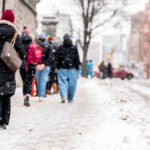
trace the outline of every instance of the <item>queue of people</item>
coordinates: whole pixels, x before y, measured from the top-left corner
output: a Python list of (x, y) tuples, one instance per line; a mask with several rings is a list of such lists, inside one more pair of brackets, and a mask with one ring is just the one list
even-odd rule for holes
[[(45, 34), (40, 34), (38, 40), (39, 41), (34, 41), (31, 36), (27, 26), (23, 27), (22, 35), (20, 36), (18, 32), (14, 23), (15, 21), (15, 16), (12, 10), (5, 10), (2, 15), (0, 22), (0, 54), (3, 52), (4, 46), (6, 42), (12, 44), (11, 49), (14, 46), (15, 51), (19, 54), (15, 57), (18, 57), (22, 63), (17, 69), (19, 69), (23, 84), (23, 88), (24, 106), (29, 107), (30, 105), (30, 101), (32, 89), (33, 80), (36, 79), (37, 96), (39, 97), (39, 101), (43, 102), (47, 94), (52, 94), (52, 88), (54, 89), (54, 93), (58, 93), (58, 88), (60, 92), (61, 102), (64, 103), (67, 101), (70, 103), (73, 102), (76, 89), (77, 82), (80, 63), (80, 61), (77, 47), (72, 44), (71, 36), (69, 34), (65, 34), (63, 38), (63, 44), (59, 47), (54, 44), (53, 41), (54, 40), (52, 36), (46, 37)], [(6, 129), (6, 127), (9, 123), (10, 116), (11, 98), (15, 93), (16, 87), (15, 74), (16, 70), (12, 71), (9, 66), (10, 64), (6, 64), (0, 55), (0, 89), (0, 129)], [(12, 55), (8, 57), (13, 57)]]

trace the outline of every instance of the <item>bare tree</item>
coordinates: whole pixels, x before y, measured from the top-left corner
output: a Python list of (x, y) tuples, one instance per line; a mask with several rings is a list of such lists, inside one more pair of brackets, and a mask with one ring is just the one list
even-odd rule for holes
[(127, 0), (74, 0), (78, 7), (79, 11), (78, 11), (80, 16), (82, 20), (83, 25), (82, 30), (81, 29), (78, 33), (78, 42), (80, 46), (83, 51), (83, 73), (83, 77), (86, 77), (86, 61), (89, 47), (92, 39), (96, 30), (112, 20), (115, 15), (120, 14), (124, 15), (123, 10), (124, 10), (123, 8), (128, 5)]

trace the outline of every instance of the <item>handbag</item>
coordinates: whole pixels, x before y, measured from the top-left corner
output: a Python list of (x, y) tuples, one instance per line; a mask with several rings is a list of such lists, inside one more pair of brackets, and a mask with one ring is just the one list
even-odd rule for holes
[(17, 35), (17, 33), (15, 33), (14, 37), (12, 39), (11, 43), (7, 42), (4, 43), (2, 51), (0, 58), (1, 56), (1, 58), (9, 69), (14, 72), (16, 72), (20, 67), (22, 63), (22, 61), (18, 55), (18, 54), (15, 49), (14, 46), (16, 41)]

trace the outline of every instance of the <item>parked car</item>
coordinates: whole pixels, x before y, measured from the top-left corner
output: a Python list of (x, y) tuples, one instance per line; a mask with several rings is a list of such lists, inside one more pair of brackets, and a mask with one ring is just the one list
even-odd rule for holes
[[(134, 78), (134, 74), (130, 72), (129, 72), (123, 68), (121, 68), (117, 70), (113, 70), (112, 73), (112, 78), (119, 78), (123, 80), (125, 79), (132, 80), (130, 79)], [(94, 70), (94, 75), (99, 78), (100, 78), (100, 72), (97, 68), (97, 70)]]
[(122, 80), (126, 79), (130, 80), (130, 79), (134, 78), (134, 74), (125, 70), (126, 69), (119, 69), (121, 70), (113, 71), (112, 74), (112, 78), (121, 78)]

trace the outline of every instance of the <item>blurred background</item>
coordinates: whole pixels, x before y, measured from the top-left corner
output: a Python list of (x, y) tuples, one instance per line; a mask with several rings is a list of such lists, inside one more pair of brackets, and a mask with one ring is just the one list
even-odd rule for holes
[(9, 0), (0, 0), (0, 14), (5, 9), (13, 9), (15, 13), (16, 17), (16, 24), (20, 33), (24, 25), (28, 26), (28, 27), (31, 32), (32, 36), (36, 41), (37, 35), (44, 32), (47, 36), (52, 35), (59, 46), (62, 42), (62, 38), (65, 33), (69, 33), (72, 37), (73, 42), (78, 46), (80, 57), (82, 64), (81, 70), (84, 76), (86, 76), (86, 66), (87, 60), (92, 60), (93, 64), (93, 71), (95, 76), (99, 76), (99, 66), (103, 60), (105, 65), (111, 62), (114, 72), (118, 70), (123, 70), (133, 74), (134, 77), (138, 79), (150, 79), (150, 10), (150, 1), (146, 0), (86, 0), (17, 0), (11, 0), (11, 4)]

